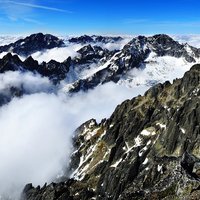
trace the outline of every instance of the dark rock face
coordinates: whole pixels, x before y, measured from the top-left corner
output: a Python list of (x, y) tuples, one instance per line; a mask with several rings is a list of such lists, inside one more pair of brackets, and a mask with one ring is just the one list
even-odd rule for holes
[(93, 35), (93, 36), (84, 35), (79, 37), (74, 37), (68, 40), (70, 41), (68, 42), (75, 43), (85, 44), (90, 43), (112, 43), (117, 42), (122, 40), (124, 38), (119, 37), (115, 37), (101, 36), (97, 36)]
[(53, 200), (57, 199), (58, 200), (70, 200), (74, 199), (70, 196), (70, 193), (67, 186), (68, 186), (67, 184), (63, 183), (59, 183), (59, 185), (53, 183), (49, 185), (45, 184), (42, 188), (39, 187), (35, 188), (31, 185), (33, 184), (27, 184), (23, 191), (22, 199), (40, 199)]
[(13, 54), (9, 53), (6, 55), (1, 59), (0, 60), (0, 73), (3, 73), (7, 71), (14, 71), (18, 70), (21, 65), (23, 64), (22, 62), (17, 55), (12, 56), (12, 55)]
[[(86, 45), (77, 51), (79, 54), (80, 55), (72, 59), (69, 71), (66, 78), (66, 82), (68, 82), (71, 84), (72, 88), (69, 92), (77, 92), (81, 90), (85, 91), (94, 87), (89, 84), (83, 84), (85, 85), (80, 84), (80, 83), (82, 80), (81, 75), (82, 73), (86, 75), (88, 74), (82, 72), (87, 71), (89, 72), (89, 70), (94, 69), (94, 66), (97, 67), (102, 65), (108, 61), (116, 52), (117, 51), (110, 51), (106, 49), (104, 49), (98, 46)], [(97, 86), (95, 80), (92, 84), (95, 86)]]
[[(199, 49), (192, 47), (187, 44), (184, 45), (180, 44), (167, 35), (161, 34), (157, 35), (152, 36), (154, 37), (149, 37), (147, 40), (152, 46), (159, 57), (160, 56), (167, 55), (176, 57), (178, 58), (182, 56), (184, 57), (186, 61), (191, 62), (195, 62), (194, 56), (197, 57), (199, 57), (199, 53), (200, 53)], [(193, 54), (189, 54), (189, 52), (187, 51), (187, 48), (191, 49), (192, 53)]]
[[(74, 145), (77, 150), (72, 156), (71, 165), (72, 179), (63, 183), (59, 183), (55, 184), (54, 188), (59, 187), (62, 194), (67, 194), (71, 199), (96, 199), (100, 200), (108, 199), (113, 200), (118, 199), (122, 200), (131, 199), (184, 199), (191, 200), (200, 198), (200, 104), (200, 65), (194, 65), (190, 71), (186, 72), (183, 78), (175, 80), (172, 85), (168, 82), (154, 86), (147, 91), (144, 96), (139, 96), (131, 100), (127, 100), (117, 107), (112, 115), (109, 119), (103, 121), (99, 124), (93, 119), (85, 123), (77, 129), (74, 141)], [(31, 187), (27, 185), (24, 191), (25, 199), (31, 200), (38, 199), (38, 195), (45, 197), (51, 194), (49, 190), (50, 185), (45, 187), (44, 189)], [(67, 187), (67, 191), (63, 190)]]
[(48, 34), (45, 35), (41, 33), (36, 33), (38, 34), (33, 34), (29, 36), (24, 39), (21, 39), (15, 42), (8, 45), (2, 46), (0, 48), (0, 52), (12, 52), (22, 56), (27, 56), (35, 52), (44, 50), (45, 49), (50, 49), (56, 47), (60, 47), (64, 45), (64, 42), (58, 38), (52, 35)]
[(69, 41), (69, 42), (76, 43), (90, 43), (94, 41), (93, 38), (87, 35), (83, 35), (83, 36), (71, 38)]
[(10, 53), (9, 53), (6, 55), (1, 59), (0, 60), (0, 73), (3, 73), (7, 71), (27, 71), (36, 72), (42, 75), (50, 78), (50, 80), (54, 81), (56, 83), (65, 78), (71, 64), (71, 59), (70, 57), (65, 60), (64, 62), (60, 63), (53, 60), (49, 61), (48, 63), (44, 62), (41, 64), (38, 63), (38, 61), (34, 60), (31, 56), (27, 58), (24, 62), (21, 61), (17, 55), (13, 55)]

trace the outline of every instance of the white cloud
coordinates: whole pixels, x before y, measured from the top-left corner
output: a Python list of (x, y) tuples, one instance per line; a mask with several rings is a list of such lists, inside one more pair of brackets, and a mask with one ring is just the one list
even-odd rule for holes
[(24, 18), (22, 19), (26, 22), (28, 22), (39, 25), (43, 25), (43, 23), (41, 23), (41, 21), (30, 18)]
[(23, 88), (23, 90), (27, 93), (34, 93), (45, 92), (49, 92), (54, 90), (54, 88), (53, 84), (49, 81), (49, 79), (45, 77), (41, 77), (39, 74), (34, 74), (30, 72), (22, 73), (24, 72), (14, 71), (9, 71), (2, 74), (0, 74), (0, 93), (2, 93), (7, 92), (9, 88), (13, 87), (20, 88), (18, 89)]
[(0, 46), (7, 45), (11, 43), (13, 43), (20, 39), (24, 38), (20, 36), (0, 36)]
[(1, 129), (0, 138), (0, 158), (1, 162), (0, 167), (0, 194), (7, 194), (14, 198), (18, 196), (26, 183), (33, 182), (33, 184), (44, 184), (45, 182), (49, 182), (57, 175), (62, 172), (63, 167), (69, 158), (71, 150), (71, 134), (72, 130), (70, 124), (71, 119), (68, 114), (67, 109), (62, 101), (54, 95), (46, 94), (36, 94), (32, 95), (26, 96), (20, 99), (15, 99), (9, 104), (0, 109), (0, 125)]
[[(101, 85), (92, 90), (90, 90), (87, 92), (80, 92), (76, 94), (75, 94), (71, 97), (67, 97), (67, 102), (68, 106), (72, 109), (72, 111), (78, 120), (79, 121), (78, 125), (79, 125), (89, 119), (94, 118), (98, 120), (100, 122), (101, 119), (110, 117), (111, 114), (114, 110), (116, 106), (124, 101), (124, 100), (133, 98), (133, 97), (143, 93), (150, 87), (144, 86), (129, 88), (127, 87), (122, 85), (118, 85), (112, 82), (110, 82), (103, 85)], [(63, 95), (62, 91), (61, 89), (59, 95), (61, 96)]]
[(151, 53), (147, 59), (145, 60), (145, 64), (140, 68), (139, 69), (135, 68), (133, 69), (127, 74), (119, 81), (120, 84), (124, 84), (131, 87), (134, 87), (138, 85), (154, 85), (157, 83), (162, 83), (168, 80), (172, 82), (175, 78), (181, 78), (184, 74), (185, 72), (189, 70), (194, 63), (189, 63), (183, 58), (177, 58), (169, 56), (165, 56), (159, 57), (154, 53)]
[[(73, 58), (79, 55), (79, 53), (77, 53), (78, 50), (87, 45), (69, 43), (68, 41), (65, 41), (66, 45), (66, 47), (57, 47), (52, 49), (48, 49), (43, 51), (39, 51), (32, 54), (31, 56), (36, 60), (41, 63), (42, 61), (48, 62), (53, 59), (54, 60), (55, 60), (58, 62), (62, 62), (68, 58), (70, 56)], [(111, 51), (116, 50), (121, 50), (132, 38), (132, 36), (124, 36), (123, 39), (114, 43), (110, 42), (106, 43), (88, 43), (88, 45), (90, 44), (93, 46), (99, 46), (105, 49), (105, 48)], [(5, 37), (0, 37), (0, 45), (8, 44), (12, 42), (14, 42), (18, 39), (22, 38), (23, 37), (19, 37), (3, 36)], [(0, 58), (1, 58), (7, 54), (7, 52), (4, 52), (0, 53)], [(25, 60), (27, 58), (19, 56), (21, 60)], [(66, 37), (59, 37), (62, 39), (67, 40)]]
[(34, 59), (41, 63), (42, 61), (48, 62), (53, 59), (59, 62), (63, 62), (65, 60), (70, 56), (73, 58), (79, 55), (76, 51), (80, 49), (83, 46), (79, 44), (74, 44), (76, 45), (72, 45), (65, 47), (55, 48), (48, 50), (46, 50), (34, 53), (31, 55)]
[(103, 48), (105, 48), (111, 51), (115, 50), (119, 50), (123, 48), (125, 44), (126, 44), (133, 38), (132, 37), (125, 37), (120, 41), (113, 43), (89, 43), (85, 45), (79, 44), (74, 44), (67, 42), (66, 43), (66, 47), (53, 48), (53, 49), (41, 51), (34, 53), (31, 55), (34, 59), (39, 61), (40, 63), (44, 61), (47, 62), (48, 62), (52, 59), (58, 61), (58, 62), (62, 62), (68, 58), (70, 56), (73, 58), (79, 55), (79, 53), (77, 53), (78, 50), (84, 46), (91, 44), (93, 46), (99, 46)]
[(2, 14), (4, 14), (12, 21), (16, 21), (21, 20), (39, 25), (43, 24), (40, 21), (35, 19), (36, 15), (34, 15), (34, 12), (37, 10), (45, 10), (51, 12), (58, 12), (68, 14), (74, 13), (72, 11), (59, 8), (55, 7), (57, 6), (50, 7), (43, 3), (43, 4), (37, 0), (0, 0), (0, 9), (2, 12)]
[(103, 47), (101, 48), (105, 48), (111, 51), (116, 50), (120, 50), (134, 37), (130, 36), (124, 36), (122, 40), (112, 43), (111, 42), (109, 43), (96, 43), (92, 46), (98, 45), (97, 46)]
[(196, 34), (198, 35), (172, 35), (172, 37), (176, 40), (181, 43), (188, 43), (190, 45), (195, 47), (200, 48), (200, 35)]

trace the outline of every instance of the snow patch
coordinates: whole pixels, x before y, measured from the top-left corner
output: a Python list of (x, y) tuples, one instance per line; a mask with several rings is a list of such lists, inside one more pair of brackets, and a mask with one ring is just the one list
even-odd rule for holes
[(120, 159), (119, 160), (115, 162), (116, 163), (110, 166), (115, 168), (122, 162), (122, 158)]
[(111, 128), (115, 125), (113, 124), (112, 124), (108, 127)]
[(185, 129), (181, 128), (180, 129), (183, 134), (187, 133), (186, 132)]
[(147, 146), (151, 144), (151, 140), (149, 140), (146, 145), (147, 145)]
[(162, 169), (162, 165), (158, 165), (157, 167), (157, 171), (160, 172)]
[(182, 77), (186, 71), (188, 71), (193, 64), (196, 64), (194, 63), (189, 63), (183, 58), (176, 58), (171, 56), (167, 56), (159, 57), (154, 53), (150, 53), (149, 57), (146, 59), (144, 65), (140, 68), (135, 68), (131, 70), (125, 75), (124, 75), (118, 83), (123, 85), (127, 85), (129, 87), (135, 87), (139, 85), (144, 86), (151, 86), (156, 84), (157, 83), (163, 83), (167, 80), (171, 81), (172, 83), (174, 79)]
[(145, 129), (140, 133), (142, 136), (152, 136), (156, 134), (156, 132), (154, 131), (152, 131)]
[(99, 128), (92, 131), (89, 131), (86, 135), (85, 139), (86, 141), (91, 139), (95, 134), (96, 136), (98, 129), (99, 131)]
[(135, 143), (134, 147), (136, 147), (141, 146), (142, 142), (142, 139), (138, 136), (134, 139)]
[(149, 167), (145, 168), (146, 171), (150, 170), (149, 169)]
[(200, 88), (196, 88), (192, 91), (192, 95), (193, 95), (197, 96), (200, 89)]
[(148, 158), (146, 158), (142, 164), (145, 165), (148, 163)]
[(139, 151), (139, 156), (140, 158), (147, 149), (148, 149), (146, 145), (144, 148)]
[(161, 130), (163, 127), (166, 131), (166, 125), (165, 124), (157, 123), (156, 125), (160, 126)]

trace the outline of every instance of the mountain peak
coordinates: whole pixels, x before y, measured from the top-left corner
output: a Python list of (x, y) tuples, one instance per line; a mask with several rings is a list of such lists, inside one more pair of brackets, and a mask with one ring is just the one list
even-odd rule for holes
[(168, 36), (170, 35), (164, 34), (154, 34), (156, 35), (152, 36), (153, 38), (158, 39), (171, 40), (173, 40), (172, 37)]
[(2, 46), (0, 48), (0, 52), (12, 52), (22, 56), (28, 56), (35, 52), (44, 50), (45, 49), (51, 49), (56, 47), (60, 47), (64, 45), (64, 42), (55, 36), (48, 34), (44, 35), (43, 33), (35, 33), (37, 34), (33, 34), (23, 39), (21, 39), (15, 42), (8, 45)]

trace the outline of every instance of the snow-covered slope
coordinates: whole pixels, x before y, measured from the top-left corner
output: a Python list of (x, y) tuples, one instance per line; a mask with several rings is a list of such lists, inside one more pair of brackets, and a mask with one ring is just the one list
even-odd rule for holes
[(182, 77), (184, 73), (190, 69), (193, 63), (188, 63), (185, 59), (181, 58), (177, 58), (169, 56), (158, 57), (155, 53), (151, 53), (141, 68), (137, 69), (137, 68), (130, 70), (130, 72), (125, 75), (119, 80), (118, 84), (120, 84), (125, 85), (129, 87), (133, 87), (142, 85), (151, 86), (156, 84), (157, 83), (162, 83), (168, 80), (172, 82), (174, 79)]

